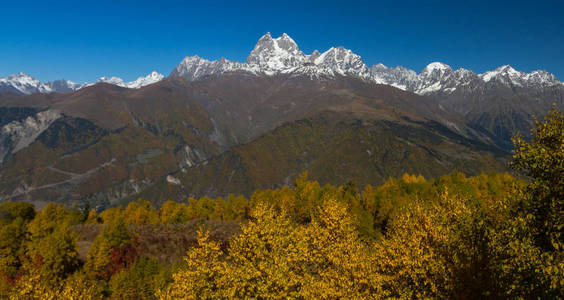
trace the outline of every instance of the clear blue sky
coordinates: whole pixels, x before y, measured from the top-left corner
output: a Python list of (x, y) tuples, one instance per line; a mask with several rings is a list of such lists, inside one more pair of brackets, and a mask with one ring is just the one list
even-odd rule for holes
[(275, 37), (285, 32), (292, 36), (303, 51), (309, 54), (315, 49), (323, 51), (332, 46), (344, 46), (362, 56), (368, 66), (381, 62), (388, 66), (401, 65), (419, 71), (430, 62), (441, 61), (456, 68), (463, 67), (480, 73), (507, 63), (522, 71), (545, 69), (564, 81), (564, 1), (440, 1), (298, 1), (203, 1), (199, 2), (179, 1), (130, 1), (124, 0), (102, 1), (3, 1), (0, 5), (0, 77), (23, 71), (43, 81), (65, 78), (78, 82), (93, 81), (102, 76), (118, 76), (130, 81), (153, 70), (167, 75), (185, 56), (197, 54), (208, 59), (226, 58), (243, 62), (259, 37), (269, 30)]

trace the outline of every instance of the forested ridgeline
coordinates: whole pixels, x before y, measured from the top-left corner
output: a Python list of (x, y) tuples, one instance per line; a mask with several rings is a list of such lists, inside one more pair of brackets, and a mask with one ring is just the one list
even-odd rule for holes
[(39, 210), (24, 202), (7, 202), (0, 204), (0, 298), (23, 299), (90, 299), (265, 298), (463, 298), (563, 298), (564, 293), (564, 119), (561, 112), (553, 110), (543, 122), (538, 121), (534, 141), (528, 142), (517, 136), (513, 167), (528, 179), (517, 179), (508, 174), (484, 174), (469, 178), (458, 172), (433, 180), (407, 174), (377, 187), (358, 187), (352, 182), (341, 186), (321, 185), (301, 174), (292, 187), (257, 191), (249, 198), (231, 195), (225, 198), (188, 199), (183, 203), (168, 201), (158, 209), (141, 199), (128, 205), (97, 212), (86, 207), (67, 207), (52, 203)]

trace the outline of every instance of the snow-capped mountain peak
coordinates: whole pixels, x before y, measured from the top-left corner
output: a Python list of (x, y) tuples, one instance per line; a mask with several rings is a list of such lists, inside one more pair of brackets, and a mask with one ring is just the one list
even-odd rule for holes
[(276, 38), (272, 38), (270, 32), (268, 32), (260, 38), (254, 48), (251, 52), (251, 55), (259, 53), (265, 50), (273, 50), (273, 48), (279, 50), (284, 50), (293, 54), (297, 56), (299, 50), (298, 46), (294, 40), (290, 36), (285, 33), (283, 33), (280, 37)]
[(271, 74), (289, 69), (298, 67), (304, 64), (306, 57), (304, 53), (300, 51), (295, 41), (286, 34), (274, 39), (271, 37), (270, 32), (261, 37), (251, 52), (247, 59), (247, 64), (252, 65), (257, 65), (264, 73)]
[(49, 87), (53, 92), (61, 93), (65, 93), (77, 90), (83, 87), (83, 85), (78, 83), (73, 82), (69, 80), (65, 80), (64, 79), (60, 80), (57, 80), (49, 82), (46, 82), (45, 85)]
[(385, 65), (381, 63), (379, 63), (375, 65), (371, 68), (378, 70), (385, 70), (389, 68)]
[(362, 61), (361, 57), (349, 50), (342, 47), (333, 47), (322, 53), (316, 50), (308, 56), (302, 52), (295, 41), (288, 35), (284, 33), (279, 38), (273, 38), (270, 33), (266, 33), (258, 41), (250, 53), (245, 63), (233, 62), (227, 60), (213, 61), (202, 59), (196, 56), (186, 58), (171, 72), (170, 76), (179, 76), (191, 80), (196, 80), (207, 76), (229, 72), (245, 72), (258, 75), (262, 74), (269, 76), (280, 74), (290, 74), (294, 76), (306, 76), (312, 78), (323, 78), (338, 75), (346, 75), (355, 76), (367, 79), (371, 73)]
[(121, 78), (113, 76), (111, 77), (102, 77), (96, 82), (102, 82), (111, 84), (126, 88), (137, 89), (147, 85), (155, 83), (164, 79), (164, 75), (161, 74), (155, 71), (154, 71), (146, 76), (142, 76), (135, 80), (130, 82), (124, 82)]
[(479, 75), (484, 82), (493, 84), (497, 83), (515, 87), (542, 88), (562, 84), (554, 75), (542, 70), (538, 70), (527, 73), (518, 71), (508, 65), (504, 65), (492, 71), (489, 71)]
[(0, 91), (5, 91), (12, 92), (18, 94), (46, 93), (52, 92), (51, 88), (42, 83), (38, 80), (31, 76), (25, 73), (21, 72), (16, 74), (11, 75), (5, 78), (0, 78)]
[(299, 51), (298, 45), (296, 43), (292, 38), (285, 33), (283, 33), (279, 38), (275, 39), (274, 39), (277, 43), (280, 48), (285, 49), (298, 55), (297, 51)]
[(425, 67), (418, 76), (418, 83), (415, 92), (420, 94), (424, 94), (433, 92), (438, 91), (444, 89), (448, 86), (453, 85), (453, 78), (454, 72), (450, 66), (440, 62), (432, 62)]
[(436, 71), (443, 72), (448, 71), (453, 69), (448, 65), (440, 62), (433, 62), (429, 64), (423, 69), (422, 73), (431, 73), (434, 71)]
[(124, 83), (123, 79), (113, 76), (111, 77), (100, 77), (97, 82), (100, 82), (107, 83), (119, 86), (125, 87), (125, 83)]
[(332, 78), (337, 75), (344, 76), (350, 76), (377, 83), (391, 85), (398, 88), (420, 94), (428, 94), (444, 91), (450, 94), (461, 87), (465, 88), (470, 85), (487, 84), (490, 80), (509, 86), (536, 87), (549, 87), (561, 83), (552, 74), (542, 71), (527, 73), (517, 71), (508, 65), (502, 66), (495, 70), (478, 75), (471, 71), (462, 68), (455, 70), (450, 66), (441, 62), (433, 62), (427, 65), (419, 74), (412, 70), (399, 66), (390, 68), (381, 63), (368, 68), (363, 62), (361, 57), (350, 50), (342, 47), (333, 47), (322, 53), (316, 50), (309, 55), (304, 54), (299, 48), (296, 42), (288, 35), (284, 33), (279, 38), (274, 38), (268, 31), (257, 42), (244, 64), (223, 59), (219, 61), (210, 61), (197, 56), (187, 57), (171, 72), (170, 76), (180, 76), (192, 81), (208, 76), (221, 74), (229, 72), (244, 72), (253, 74), (258, 76), (263, 75), (271, 76), (279, 74), (288, 74), (292, 76), (304, 76), (314, 79)]
[[(0, 93), (7, 92), (23, 95), (27, 95), (37, 93), (50, 93), (54, 92), (59, 93), (65, 93), (75, 91), (81, 88), (94, 85), (96, 83), (89, 83), (81, 84), (68, 80), (57, 80), (43, 83), (37, 79), (25, 73), (21, 72), (0, 79)], [(144, 77), (140, 77), (134, 81), (125, 83), (120, 77), (102, 77), (96, 82), (103, 82), (129, 88), (139, 88), (159, 81), (164, 79), (164, 75), (154, 71)]]
[(20, 83), (23, 85), (36, 85), (36, 86), (40, 84), (40, 81), (27, 74), (23, 72), (19, 72), (21, 73), (14, 74), (9, 76), (8, 79), (9, 80)]
[(530, 73), (526, 74), (525, 73), (524, 79), (527, 81), (538, 85), (549, 86), (555, 85), (559, 83), (562, 84), (554, 75), (545, 71), (541, 70), (537, 70)]
[(411, 91), (415, 89), (418, 82), (418, 76), (416, 72), (412, 70), (409, 70), (401, 66), (389, 68), (384, 65), (380, 63), (381, 64), (374, 65), (370, 70), (370, 79), (376, 83), (390, 85), (403, 90), (407, 90)]
[(155, 71), (151, 72), (151, 73), (144, 77), (140, 77), (134, 81), (131, 82), (127, 84), (128, 89), (129, 88), (138, 88), (151, 84), (155, 83), (164, 79), (164, 75), (161, 74)]
[(495, 70), (501, 73), (513, 74), (517, 74), (521, 73), (519, 72), (512, 67), (513, 66), (508, 65), (504, 65), (499, 67)]
[(244, 70), (252, 73), (254, 69), (246, 67), (245, 64), (230, 61), (224, 58), (218, 61), (211, 61), (200, 57), (196, 55), (185, 57), (177, 67), (171, 72), (170, 76), (175, 77), (182, 77), (192, 81), (197, 79), (216, 74), (219, 74), (231, 71), (240, 70)]
[(350, 50), (343, 47), (331, 47), (331, 48), (317, 57), (313, 62), (317, 66), (341, 75), (351, 75), (365, 78), (369, 76), (369, 70), (363, 62), (361, 57)]
[(512, 67), (509, 65), (503, 65), (492, 71), (485, 72), (485, 73), (480, 75), (482, 79), (486, 82), (488, 82), (493, 79), (499, 78), (501, 76), (508, 76), (516, 78), (517, 77), (521, 77), (522, 73), (517, 71)]
[[(192, 81), (211, 76), (234, 72), (242, 72), (260, 76), (288, 75), (292, 77), (305, 77), (322, 80), (339, 76), (349, 76), (376, 83), (389, 85), (418, 94), (431, 94), (441, 92), (452, 93), (458, 89), (468, 90), (478, 86), (505, 86), (515, 90), (519, 88), (545, 88), (563, 84), (553, 74), (539, 70), (528, 73), (518, 71), (508, 65), (504, 65), (494, 70), (477, 75), (472, 71), (460, 68), (456, 70), (441, 62), (431, 62), (419, 73), (400, 66), (388, 67), (381, 63), (368, 68), (364, 63), (361, 57), (345, 47), (332, 47), (322, 53), (316, 50), (309, 55), (302, 52), (295, 41), (286, 32), (274, 39), (268, 31), (256, 43), (245, 62), (236, 62), (223, 58), (211, 61), (196, 55), (185, 57), (175, 68), (169, 76), (183, 78)], [(9, 92), (19, 94), (46, 93), (56, 92), (63, 93), (74, 91), (83, 87), (94, 85), (94, 83), (81, 85), (68, 80), (58, 80), (44, 83), (22, 72), (0, 79), (0, 92)], [(102, 77), (96, 82), (103, 82), (127, 88), (139, 88), (163, 80), (165, 76), (154, 71), (131, 82), (124, 82), (120, 77)]]

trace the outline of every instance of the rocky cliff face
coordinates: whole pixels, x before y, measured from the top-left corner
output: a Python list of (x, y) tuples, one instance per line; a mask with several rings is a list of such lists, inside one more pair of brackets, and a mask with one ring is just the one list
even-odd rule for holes
[(24, 119), (11, 121), (0, 128), (0, 164), (4, 161), (5, 157), (9, 155), (17, 152), (26, 147), (30, 144), (57, 119), (61, 117), (60, 111), (50, 109), (52, 110), (41, 111), (34, 115), (29, 116)]

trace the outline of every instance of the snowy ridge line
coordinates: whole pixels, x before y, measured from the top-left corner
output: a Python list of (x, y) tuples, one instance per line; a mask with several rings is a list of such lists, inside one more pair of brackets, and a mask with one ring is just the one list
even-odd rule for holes
[(170, 77), (182, 77), (192, 81), (208, 76), (237, 71), (247, 72), (252, 74), (271, 76), (279, 74), (290, 74), (294, 76), (306, 76), (312, 79), (332, 78), (338, 75), (343, 76), (352, 76), (380, 84), (384, 84), (419, 94), (429, 94), (437, 92), (453, 93), (457, 88), (473, 84), (500, 83), (510, 87), (543, 88), (563, 84), (552, 74), (540, 70), (529, 73), (520, 72), (507, 65), (499, 67), (498, 69), (480, 74), (462, 68), (455, 70), (443, 63), (437, 62), (430, 63), (419, 74), (414, 71), (400, 66), (389, 68), (380, 63), (369, 68), (364, 64), (361, 57), (350, 50), (342, 47), (333, 47), (322, 53), (316, 50), (310, 55), (304, 54), (293, 39), (284, 33), (279, 38), (273, 38), (269, 32), (260, 38), (248, 57), (245, 63), (230, 61), (224, 58), (218, 61), (211, 61), (195, 55), (184, 58), (181, 62), (171, 73)]
[[(95, 83), (89, 83), (81, 84), (73, 82), (69, 80), (59, 80), (43, 83), (29, 75), (22, 72), (4, 78), (0, 78), (0, 92), (9, 92), (27, 95), (37, 93), (50, 93), (54, 92), (61, 93), (65, 93), (77, 90), (86, 87), (94, 85)], [(140, 77), (134, 81), (125, 83), (121, 78), (115, 77), (101, 77), (96, 83), (103, 82), (108, 83), (127, 88), (139, 88), (159, 81), (165, 78), (164, 75), (154, 71), (144, 77)]]
[[(124, 82), (121, 78), (117, 77), (102, 77), (96, 82), (98, 83), (102, 82), (116, 85), (122, 87), (135, 89), (140, 88), (147, 85), (155, 83), (164, 79), (164, 75), (161, 74), (155, 71), (154, 71), (144, 77), (140, 77), (134, 81), (128, 82)], [(84, 84), (84, 87), (94, 85), (95, 83)]]
[[(338, 76), (349, 76), (376, 83), (390, 85), (400, 89), (420, 94), (452, 93), (461, 88), (500, 84), (512, 88), (544, 88), (564, 85), (553, 74), (540, 70), (528, 73), (518, 71), (508, 65), (480, 74), (461, 68), (454, 70), (448, 65), (438, 62), (429, 63), (420, 73), (400, 66), (389, 68), (380, 63), (369, 68), (364, 64), (361, 57), (350, 50), (342, 47), (333, 47), (322, 53), (316, 50), (309, 55), (302, 52), (294, 40), (284, 32), (279, 38), (273, 38), (270, 33), (266, 33), (257, 42), (244, 63), (223, 59), (212, 61), (202, 58), (197, 55), (185, 57), (168, 76), (181, 77), (193, 81), (209, 76), (233, 72), (245, 72), (260, 76), (272, 76), (282, 74), (293, 76), (305, 76), (311, 79), (329, 79)], [(54, 92), (65, 93), (96, 84), (92, 83), (79, 84), (66, 80), (60, 80), (44, 83), (24, 73), (19, 73), (0, 79), (0, 92), (12, 92), (18, 94), (49, 93)], [(96, 83), (103, 82), (127, 88), (138, 88), (161, 81), (166, 77), (154, 71), (148, 75), (131, 82), (124, 82), (120, 77), (102, 77)]]

